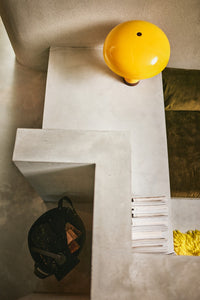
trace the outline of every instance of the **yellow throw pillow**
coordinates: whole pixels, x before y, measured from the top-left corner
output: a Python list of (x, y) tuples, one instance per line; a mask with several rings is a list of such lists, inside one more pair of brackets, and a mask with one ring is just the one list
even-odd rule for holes
[(174, 230), (176, 231), (173, 231), (174, 243), (174, 249), (177, 255), (199, 256), (200, 256), (200, 232), (199, 230), (191, 231), (191, 230), (186, 233), (182, 233), (178, 230)]

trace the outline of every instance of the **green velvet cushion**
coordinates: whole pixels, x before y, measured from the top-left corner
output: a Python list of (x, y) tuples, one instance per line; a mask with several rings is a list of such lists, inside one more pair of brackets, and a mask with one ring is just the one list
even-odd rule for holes
[(168, 145), (169, 163), (170, 177), (171, 191), (171, 195), (175, 197), (200, 197), (200, 112), (184, 111), (166, 111), (166, 119), (167, 131)]
[(165, 110), (185, 110), (200, 111), (200, 70), (190, 70), (170, 68), (166, 68), (162, 73), (163, 79), (163, 84), (165, 104)]

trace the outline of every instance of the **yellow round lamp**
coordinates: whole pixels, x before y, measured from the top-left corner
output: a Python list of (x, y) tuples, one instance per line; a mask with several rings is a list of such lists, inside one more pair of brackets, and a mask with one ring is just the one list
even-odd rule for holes
[(162, 71), (166, 66), (169, 60), (170, 54), (170, 45), (167, 37), (161, 29), (155, 25), (149, 22), (137, 20), (133, 20), (122, 23), (113, 28), (106, 37), (103, 50), (104, 58), (107, 65), (112, 71), (122, 77), (123, 77), (125, 83), (129, 85), (135, 85), (142, 79), (153, 77)]

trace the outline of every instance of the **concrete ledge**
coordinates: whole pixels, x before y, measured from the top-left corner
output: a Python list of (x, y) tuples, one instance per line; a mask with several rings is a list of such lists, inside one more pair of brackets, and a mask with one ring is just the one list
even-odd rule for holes
[[(116, 270), (119, 277), (122, 269), (127, 268), (130, 262), (131, 246), (131, 157), (130, 137), (128, 133), (124, 132), (109, 132), (54, 130), (44, 130), (18, 129), (14, 151), (13, 160), (18, 168), (24, 175), (28, 174), (29, 179), (35, 179), (37, 173), (37, 169), (35, 164), (39, 164), (39, 177), (40, 175), (41, 166), (45, 167), (45, 163), (51, 170), (51, 166), (56, 166), (60, 163), (69, 164), (68, 172), (72, 171), (76, 164), (95, 165), (94, 209), (93, 216), (92, 262), (92, 280), (91, 299), (113, 299), (109, 281), (108, 279), (112, 277), (115, 282)], [(123, 292), (119, 299), (123, 299)]]
[(89, 130), (102, 131), (126, 131), (130, 132), (130, 139), (132, 147), (132, 183), (132, 192), (136, 195), (141, 196), (170, 195), (168, 160), (164, 105), (162, 83), (162, 78), (161, 74), (149, 79), (143, 80), (135, 87), (131, 87), (124, 84), (121, 79), (107, 68), (103, 59), (102, 49), (84, 48), (52, 47), (50, 53), (46, 90), (43, 123), (43, 129)]
[[(198, 273), (200, 262), (198, 257), (182, 257), (162, 255), (133, 254), (131, 250), (131, 245), (130, 184), (130, 153), (129, 134), (122, 132), (89, 132), (61, 130), (37, 130), (19, 129), (17, 135), (14, 154), (14, 161), (22, 170), (23, 162), (48, 162), (95, 164), (95, 182), (99, 182), (99, 188), (95, 183), (94, 195), (94, 215), (93, 238), (92, 269), (92, 300), (107, 300), (155, 299), (157, 300), (178, 299), (183, 295), (184, 299), (198, 298), (200, 293), (199, 278), (193, 275)], [(103, 239), (99, 229), (105, 232), (110, 230)], [(188, 281), (190, 284), (191, 289), (188, 289)], [(79, 148), (75, 147), (79, 142)], [(53, 143), (56, 139), (57, 143)], [(69, 295), (65, 295), (66, 299)]]
[(90, 298), (90, 296), (74, 295), (64, 295), (56, 294), (38, 293), (34, 293), (23, 297), (17, 300), (42, 300), (40, 299), (47, 300), (89, 300)]
[(24, 162), (16, 162), (16, 164), (23, 174), (28, 180), (40, 196), (45, 202), (54, 202), (59, 200), (62, 196), (67, 195), (75, 201), (80, 201), (80, 197), (82, 202), (93, 202), (94, 190), (95, 164), (68, 163), (62, 162), (57, 163), (53, 162), (42, 162), (26, 161), (28, 162), (22, 161)]

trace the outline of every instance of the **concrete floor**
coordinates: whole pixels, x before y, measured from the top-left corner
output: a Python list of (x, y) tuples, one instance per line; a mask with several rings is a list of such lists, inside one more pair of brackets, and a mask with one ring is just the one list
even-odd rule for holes
[(20, 296), (27, 294), (34, 290), (37, 284), (37, 281), (32, 273), (32, 261), (27, 250), (27, 233), (32, 223), (42, 212), (46, 210), (46, 206), (22, 176), (12, 162), (12, 157), (16, 131), (17, 127), (37, 128), (41, 128), (46, 78), (46, 74), (28, 69), (18, 64), (15, 60), (15, 56), (2, 23), (0, 19), (0, 56), (1, 60), (0, 69), (0, 141), (0, 204), (0, 277), (0, 300), (8, 299), (6, 300), (16, 299)]
[[(65, 291), (66, 282), (57, 284), (52, 278), (48, 283), (36, 278), (33, 272), (33, 263), (28, 251), (27, 242), (27, 233), (34, 220), (47, 210), (52, 205), (46, 205), (18, 171), (12, 162), (12, 156), (16, 131), (17, 127), (26, 128), (41, 128), (46, 78), (46, 73), (35, 71), (22, 66), (15, 61), (15, 56), (2, 23), (0, 21), (0, 57), (1, 61), (0, 70), (0, 125), (0, 155), (0, 241), (0, 300), (13, 300), (36, 291)], [(190, 203), (190, 212), (188, 216), (188, 207), (185, 199), (182, 206), (178, 204), (183, 200), (172, 200), (174, 201), (172, 206), (175, 226), (182, 230), (189, 229), (196, 229), (190, 226), (198, 226), (199, 203), (197, 199)], [(192, 282), (198, 278), (200, 274), (200, 261), (197, 257), (198, 260), (192, 260), (193, 265), (189, 269), (190, 271), (185, 270), (185, 276), (192, 280), (185, 281), (184, 290), (189, 290)], [(190, 299), (200, 299), (199, 289), (191, 291), (190, 295)], [(181, 288), (178, 293), (175, 293), (173, 299), (186, 299)], [(192, 221), (190, 222), (190, 216), (192, 216)], [(54, 290), (50, 289), (54, 285)], [(84, 217), (87, 218), (87, 212)]]
[[(81, 216), (86, 226), (88, 241), (81, 254), (80, 257), (88, 257), (81, 265), (77, 267), (75, 272), (71, 273), (61, 282), (57, 282), (54, 277), (42, 281), (33, 274), (33, 261), (29, 253), (27, 242), (27, 237), (28, 231), (33, 223), (42, 213), (51, 208), (55, 207), (55, 204), (45, 204), (21, 174), (12, 162), (12, 158), (16, 132), (16, 128), (41, 128), (42, 124), (43, 109), (46, 81), (46, 73), (28, 69), (17, 62), (5, 30), (0, 18), (0, 57), (1, 61), (0, 70), (0, 138), (1, 142), (0, 147), (0, 241), (0, 300), (13, 300), (33, 292), (56, 292), (89, 293), (90, 289), (90, 273), (92, 212), (93, 205), (90, 204), (82, 206), (79, 202), (77, 212), (81, 211)], [(79, 278), (79, 283), (73, 278)], [(78, 271), (80, 276), (75, 276)], [(77, 292), (77, 285), (79, 288)]]

